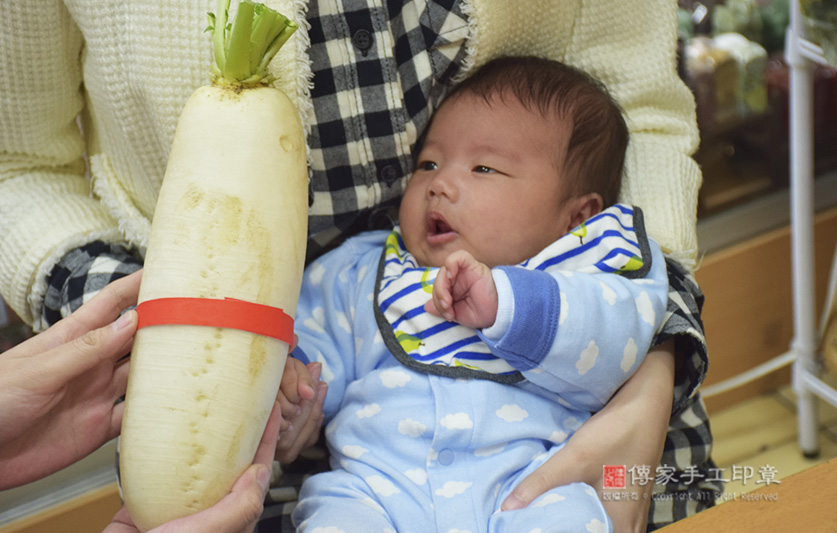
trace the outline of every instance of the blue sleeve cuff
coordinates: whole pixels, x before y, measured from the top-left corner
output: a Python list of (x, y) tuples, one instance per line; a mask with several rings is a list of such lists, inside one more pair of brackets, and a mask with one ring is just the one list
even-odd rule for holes
[(304, 364), (308, 364), (312, 361), (303, 350), (297, 346), (291, 353), (290, 356), (300, 361)]
[[(501, 357), (518, 370), (525, 371), (539, 366), (548, 353), (556, 337), (560, 307), (560, 293), (557, 281), (547, 273), (514, 267), (497, 267), (507, 277), (513, 297), (513, 317), (510, 325), (500, 339), (488, 337), (484, 332), (478, 332), (495, 354)], [(497, 331), (491, 331), (493, 337)]]

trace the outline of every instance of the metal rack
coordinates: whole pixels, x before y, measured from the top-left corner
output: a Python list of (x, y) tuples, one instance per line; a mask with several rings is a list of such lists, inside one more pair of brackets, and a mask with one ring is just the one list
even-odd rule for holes
[(814, 253), (814, 202), (813, 67), (815, 63), (827, 64), (821, 47), (807, 40), (799, 3), (795, 0), (791, 3), (790, 24), (786, 36), (785, 56), (790, 68), (790, 177), (794, 336), (790, 352), (794, 354), (793, 387), (797, 397), (799, 447), (806, 458), (819, 454), (818, 432), (818, 397), (837, 407), (837, 391), (819, 378), (820, 367), (817, 356), (818, 337), (816, 311)]

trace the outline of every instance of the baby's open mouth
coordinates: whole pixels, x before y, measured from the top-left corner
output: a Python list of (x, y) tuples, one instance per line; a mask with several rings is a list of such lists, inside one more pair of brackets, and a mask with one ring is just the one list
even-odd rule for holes
[(432, 221), (430, 229), (430, 233), (436, 234), (445, 233), (452, 231), (452, 228), (448, 225), (446, 221), (442, 219)]
[(456, 233), (454, 230), (441, 214), (434, 212), (429, 212), (427, 216), (427, 229), (428, 241), (433, 244), (442, 244), (447, 241), (456, 237)]

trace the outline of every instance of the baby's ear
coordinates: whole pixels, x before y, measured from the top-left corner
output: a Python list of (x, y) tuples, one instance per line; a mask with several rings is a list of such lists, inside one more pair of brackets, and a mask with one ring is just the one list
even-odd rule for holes
[(569, 225), (564, 232), (569, 232), (590, 218), (601, 212), (603, 208), (603, 199), (601, 195), (597, 193), (589, 193), (571, 198), (564, 206), (569, 217), (568, 220)]

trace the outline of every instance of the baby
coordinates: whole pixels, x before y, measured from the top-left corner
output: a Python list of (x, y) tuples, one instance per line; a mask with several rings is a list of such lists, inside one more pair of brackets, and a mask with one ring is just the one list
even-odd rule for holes
[(304, 484), (292, 518), (299, 531), (569, 531), (609, 531), (613, 528), (594, 489), (581, 483), (554, 488), (523, 509), (504, 512), (499, 507), (517, 483), (548, 459), (633, 373), (650, 347), (665, 310), (668, 288), (664, 258), (658, 246), (646, 236), (639, 209), (616, 204), (628, 134), (621, 111), (598, 82), (565, 64), (529, 57), (510, 57), (489, 62), (456, 87), (437, 110), (422, 142), (416, 165), (400, 206), (399, 225), (391, 232), (371, 232), (355, 237), (307, 267), (296, 318), (297, 358), (321, 361), (329, 390), (324, 407), (332, 471), (312, 476)]

